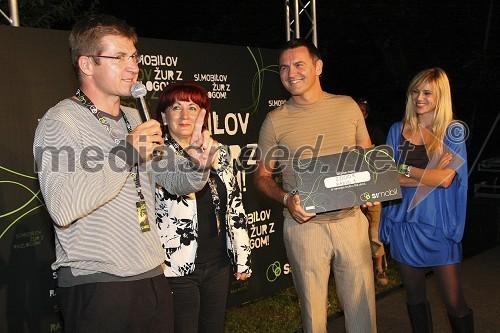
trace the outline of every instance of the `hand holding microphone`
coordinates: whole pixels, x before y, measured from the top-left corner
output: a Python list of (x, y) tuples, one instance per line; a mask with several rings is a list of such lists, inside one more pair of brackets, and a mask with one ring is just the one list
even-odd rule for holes
[(133, 97), (137, 99), (139, 110), (143, 123), (137, 126), (127, 137), (127, 141), (134, 146), (141, 156), (142, 160), (145, 161), (153, 156), (157, 156), (159, 152), (157, 149), (163, 142), (161, 127), (158, 121), (151, 119), (148, 105), (145, 96), (147, 92), (146, 87), (141, 83), (137, 82), (131, 86), (131, 93)]

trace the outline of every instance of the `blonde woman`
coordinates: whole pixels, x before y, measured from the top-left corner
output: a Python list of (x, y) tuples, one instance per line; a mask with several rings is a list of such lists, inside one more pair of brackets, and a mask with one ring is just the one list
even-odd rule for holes
[(473, 332), (473, 315), (465, 300), (461, 286), (460, 265), (462, 257), (461, 241), (465, 225), (467, 190), (467, 160), (465, 143), (466, 129), (463, 124), (453, 119), (451, 95), (449, 81), (445, 72), (439, 68), (430, 68), (422, 71), (415, 76), (408, 87), (407, 94), (406, 112), (403, 120), (392, 125), (388, 137), (388, 144), (393, 146), (398, 167), (399, 177), (403, 199), (388, 203), (383, 210), (379, 236), (384, 243), (390, 243), (391, 256), (397, 261), (403, 283), (407, 292), (407, 306), (412, 326), (413, 332), (432, 332), (432, 319), (429, 304), (426, 298), (425, 269), (431, 267), (435, 275), (442, 298), (447, 310), (453, 332)]

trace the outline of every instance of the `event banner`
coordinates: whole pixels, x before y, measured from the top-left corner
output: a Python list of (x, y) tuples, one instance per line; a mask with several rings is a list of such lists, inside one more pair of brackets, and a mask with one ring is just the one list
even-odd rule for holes
[[(73, 95), (78, 87), (69, 57), (68, 44), (69, 32), (5, 26), (0, 26), (0, 106), (1, 122), (0, 197), (0, 332), (63, 332), (63, 326), (56, 300), (57, 271), (50, 269), (55, 258), (53, 226), (40, 192), (32, 154), (34, 133), (39, 120), (48, 109), (60, 101)], [(148, 88), (147, 99), (154, 115), (160, 91), (168, 84), (180, 81), (193, 81), (207, 89), (211, 100), (209, 128), (215, 139), (229, 146), (236, 168), (236, 176), (243, 193), (252, 250), (252, 276), (248, 281), (231, 281), (228, 305), (237, 305), (265, 296), (292, 285), (290, 267), (287, 261), (282, 239), (282, 207), (263, 197), (253, 186), (253, 176), (259, 129), (264, 118), (269, 111), (283, 104), (289, 95), (282, 87), (277, 70), (277, 51), (243, 46), (231, 46), (140, 38), (137, 46), (140, 54), (140, 71), (138, 79)], [(123, 99), (123, 104), (135, 107), (135, 99)]]

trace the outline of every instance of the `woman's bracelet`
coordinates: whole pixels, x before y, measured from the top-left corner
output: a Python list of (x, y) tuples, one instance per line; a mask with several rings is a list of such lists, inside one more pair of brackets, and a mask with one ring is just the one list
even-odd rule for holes
[(410, 176), (410, 172), (412, 167), (411, 165), (401, 164), (398, 167), (398, 173), (403, 175), (409, 178)]

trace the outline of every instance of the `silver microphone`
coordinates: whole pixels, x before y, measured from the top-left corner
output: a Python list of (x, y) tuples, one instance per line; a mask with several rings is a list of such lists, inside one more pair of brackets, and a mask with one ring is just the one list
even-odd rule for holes
[(139, 109), (143, 122), (147, 121), (151, 119), (149, 108), (147, 102), (145, 98), (147, 91), (145, 85), (139, 82), (135, 82), (131, 87), (131, 95), (135, 98), (136, 98), (138, 103)]

